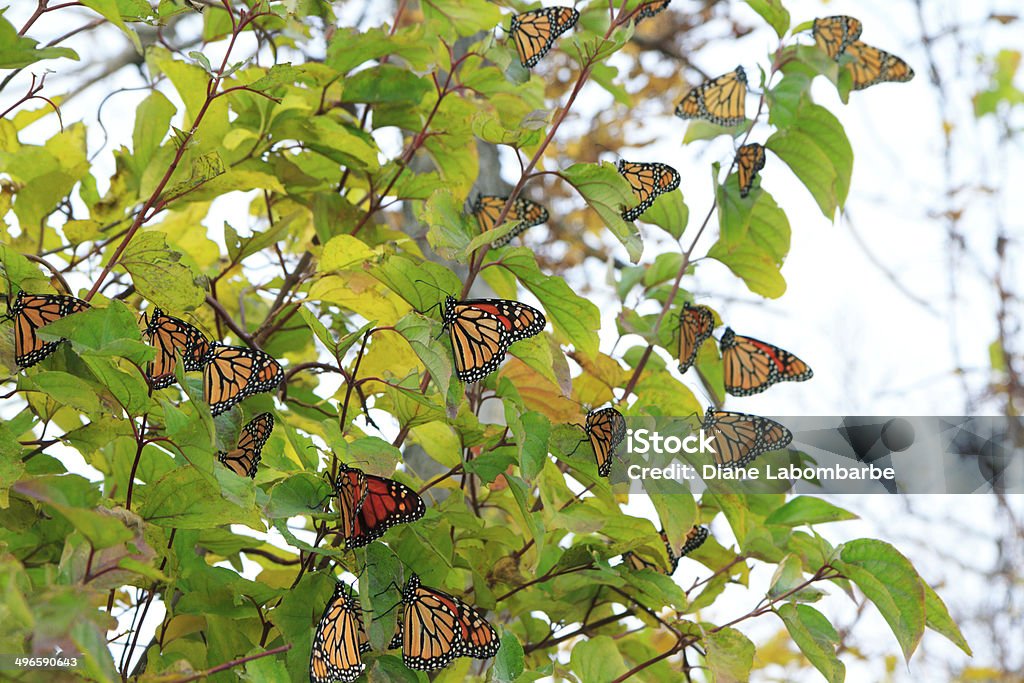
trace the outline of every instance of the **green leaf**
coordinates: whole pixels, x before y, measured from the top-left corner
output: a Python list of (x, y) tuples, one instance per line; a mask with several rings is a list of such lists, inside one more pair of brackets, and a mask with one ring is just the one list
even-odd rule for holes
[(83, 507), (89, 503), (80, 496), (84, 488), (76, 485), (82, 481), (76, 474), (63, 477), (37, 477), (15, 483), (12, 489), (22, 495), (45, 504), (58, 513), (87, 539), (94, 548), (99, 549), (111, 547), (119, 543), (123, 543), (133, 537), (133, 532), (127, 528), (120, 518), (104, 510), (100, 511)]
[(790, 20), (790, 15), (788, 11), (782, 4), (781, 0), (747, 0), (747, 4), (766, 20), (766, 21), (775, 31), (780, 39), (785, 35), (789, 28)]
[(521, 415), (521, 423), (525, 432), (525, 439), (518, 441), (517, 446), (519, 450), (519, 461), (521, 473), (525, 480), (532, 481), (540, 472), (547, 458), (549, 441), (552, 427), (550, 421), (542, 415), (534, 411), (529, 411)]
[(826, 218), (833, 220), (837, 208), (844, 206), (849, 189), (853, 163), (853, 151), (841, 123), (825, 108), (803, 99), (791, 124), (773, 134), (764, 145), (783, 160), (811, 193)]
[(330, 486), (324, 478), (311, 473), (301, 472), (275, 484), (270, 492), (270, 497), (265, 506), (264, 511), (267, 517), (272, 519), (287, 518), (299, 515), (307, 515), (322, 506), (330, 494)]
[(780, 606), (776, 611), (786, 627), (791, 637), (810, 662), (825, 678), (830, 683), (842, 683), (845, 679), (845, 666), (836, 655), (836, 647), (839, 642), (839, 637), (833, 626), (823, 614), (808, 605), (795, 605), (786, 603)]
[(674, 238), (678, 240), (682, 235), (687, 226), (689, 215), (688, 207), (685, 203), (682, 191), (677, 190), (661, 196), (640, 216), (640, 220), (657, 225)]
[(755, 651), (754, 644), (742, 633), (732, 628), (724, 628), (716, 632), (708, 633), (705, 640), (707, 648), (707, 663), (709, 668), (714, 675), (716, 683), (737, 683), (749, 680)]
[(925, 606), (927, 627), (944, 636), (969, 656), (973, 655), (972, 650), (961, 632), (959, 627), (952, 619), (945, 604), (937, 593), (922, 579), (921, 584), (925, 594)]
[(0, 8), (0, 69), (21, 69), (39, 61), (64, 57), (78, 61), (79, 57), (74, 50), (64, 47), (47, 47), (40, 49), (36, 49), (37, 41), (28, 37), (17, 35), (17, 30), (3, 15), (8, 8)]
[(404, 337), (430, 373), (442, 396), (447, 396), (453, 373), (452, 359), (447, 344), (437, 339), (439, 326), (436, 322), (417, 313), (410, 313), (400, 319), (395, 326), (397, 331)]
[(836, 506), (822, 499), (809, 496), (796, 496), (775, 511), (764, 521), (768, 524), (778, 524), (792, 527), (804, 525), (859, 519), (857, 515)]
[(358, 72), (345, 81), (341, 98), (341, 102), (366, 103), (376, 104), (391, 103), (418, 104), (433, 87), (427, 79), (419, 77), (409, 71), (390, 64), (384, 64)]
[(243, 524), (261, 532), (266, 528), (258, 513), (254, 509), (246, 510), (225, 499), (215, 480), (192, 466), (187, 466), (172, 471), (144, 489), (145, 499), (138, 512), (147, 522), (163, 527), (183, 529), (207, 529), (233, 523)]
[(205, 291), (198, 285), (191, 269), (180, 261), (182, 255), (168, 247), (166, 234), (155, 230), (137, 233), (124, 252), (120, 263), (132, 276), (132, 280), (137, 292), (154, 304), (171, 311), (186, 311), (195, 309), (205, 301)]
[(158, 90), (154, 90), (139, 106), (135, 115), (135, 125), (133, 135), (133, 147), (132, 162), (137, 175), (141, 176), (170, 130), (170, 121), (176, 111), (175, 107), (165, 95)]
[[(789, 250), (791, 231), (787, 216), (766, 191), (758, 189), (750, 196), (756, 197), (752, 205), (740, 208), (729, 198), (738, 197), (738, 193), (728, 192), (721, 185), (718, 190), (721, 232), (718, 240), (708, 252), (708, 256), (721, 262), (741, 278), (752, 292), (771, 298), (777, 298), (785, 292), (786, 284), (779, 270)], [(729, 183), (736, 183), (735, 177), (730, 177)]]
[(913, 566), (895, 547), (882, 541), (871, 539), (859, 539), (843, 544), (839, 560), (833, 561), (833, 566), (847, 578), (855, 583), (876, 606), (889, 625), (900, 644), (906, 660), (910, 658), (920, 641), (926, 624), (925, 593), (921, 580)]
[(532, 251), (523, 247), (509, 249), (500, 259), (501, 265), (516, 275), (520, 282), (538, 298), (543, 305), (546, 316), (558, 334), (574, 345), (576, 349), (589, 356), (597, 355), (598, 347), (598, 331), (600, 327), (600, 311), (593, 303), (577, 295), (561, 277), (544, 275), (538, 266)]
[(525, 667), (524, 660), (524, 650), (518, 639), (513, 633), (507, 631), (502, 634), (499, 649), (494, 661), (492, 672), (493, 680), (500, 683), (510, 683), (516, 680), (523, 672)]
[(121, 30), (130, 40), (139, 54), (144, 53), (137, 33), (126, 24), (125, 19), (137, 20), (152, 15), (152, 11), (148, 6), (143, 14), (123, 15), (119, 0), (81, 0), (81, 4), (92, 9), (107, 19)]
[(183, 196), (226, 172), (227, 168), (219, 153), (214, 151), (193, 159), (191, 164), (190, 177), (186, 180), (180, 181), (164, 191), (160, 201), (167, 203)]
[(29, 377), (21, 377), (18, 386), (19, 390), (31, 388), (41, 391), (59, 404), (68, 406), (90, 415), (100, 414), (101, 409), (97, 394), (96, 387), (77, 376), (66, 372), (56, 371), (44, 371)]
[(427, 239), (433, 249), (440, 255), (449, 260), (465, 261), (467, 250), (476, 227), (464, 213), (462, 205), (448, 189), (439, 189), (433, 193), (424, 205), (418, 217), (428, 225)]
[(580, 194), (585, 200), (600, 216), (613, 234), (625, 247), (632, 263), (637, 263), (643, 251), (643, 247), (639, 231), (634, 224), (623, 219), (621, 213), (623, 209), (636, 204), (636, 199), (628, 182), (619, 174), (614, 165), (606, 162), (600, 164), (576, 163), (560, 173)]
[(339, 27), (332, 37), (328, 46), (326, 64), (341, 74), (346, 74), (353, 68), (366, 62), (391, 54), (402, 57), (413, 70), (424, 71), (440, 57), (443, 47), (434, 35), (426, 35), (422, 23), (397, 30), (393, 35), (389, 33), (388, 27), (374, 28), (362, 33), (351, 27)]
[(627, 672), (628, 668), (616, 645), (616, 641), (609, 637), (603, 635), (590, 638), (575, 645), (572, 649), (570, 657), (570, 665), (581, 681), (612, 681)]

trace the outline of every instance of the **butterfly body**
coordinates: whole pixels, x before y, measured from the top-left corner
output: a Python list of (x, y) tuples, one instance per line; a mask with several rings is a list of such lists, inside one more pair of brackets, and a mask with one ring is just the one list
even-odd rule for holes
[(445, 302), (442, 318), (443, 326), (449, 333), (455, 357), (456, 372), (460, 380), (468, 384), (484, 378), (500, 366), (510, 345), (517, 341), (534, 336), (542, 331), (546, 324), (546, 318), (541, 311), (517, 301), (498, 299), (476, 299), (459, 301), (449, 295)]
[(720, 467), (727, 468), (743, 467), (763, 453), (784, 448), (792, 441), (792, 433), (779, 423), (764, 417), (734, 412), (717, 411), (712, 407), (708, 407), (702, 426), (706, 433), (711, 434), (712, 447), (715, 451), (714, 460)]
[(678, 368), (680, 373), (684, 373), (693, 365), (701, 345), (711, 336), (714, 328), (714, 317), (711, 309), (705, 306), (691, 304), (686, 301), (679, 316), (680, 330), (680, 342), (678, 358), (679, 362)]
[(497, 654), (500, 644), (497, 632), (475, 609), (458, 598), (439, 590), (423, 586), (417, 574), (411, 574), (402, 592), (403, 613), (399, 621), (398, 630), (389, 647), (403, 649), (403, 661), (408, 668), (419, 670), (431, 670), (445, 667), (457, 657), (489, 658)]
[(813, 371), (806, 363), (793, 354), (769, 343), (750, 337), (738, 335), (730, 328), (726, 328), (719, 343), (723, 361), (725, 390), (735, 396), (749, 396), (763, 392), (774, 384), (784, 381), (805, 381), (813, 377)]
[(222, 451), (217, 454), (218, 460), (237, 475), (255, 478), (262, 450), (270, 436), (275, 424), (273, 415), (269, 413), (261, 413), (243, 427), (240, 433), (236, 448), (226, 452)]
[(346, 548), (362, 547), (379, 538), (390, 528), (398, 524), (415, 521), (424, 516), (426, 508), (422, 498), (411, 489), (398, 481), (365, 473), (361, 470), (341, 464), (335, 486), (335, 494), (337, 498), (340, 517), (339, 522), (342, 534), (346, 540)]
[(690, 90), (677, 105), (674, 113), (682, 119), (702, 119), (723, 127), (736, 127), (745, 121), (745, 100), (747, 81), (744, 69), (739, 65), (734, 71), (708, 80)]
[(176, 356), (180, 353), (185, 371), (201, 371), (211, 346), (210, 342), (202, 332), (195, 327), (177, 318), (167, 315), (158, 307), (153, 310), (152, 315), (144, 331), (150, 343), (157, 351), (157, 356), (147, 367), (146, 374), (148, 381), (154, 390), (168, 387), (176, 381), (175, 372)]
[(651, 207), (657, 197), (678, 188), (680, 181), (680, 177), (677, 171), (672, 167), (662, 163), (654, 163), (632, 162), (620, 160), (617, 166), (618, 172), (629, 182), (633, 192), (639, 201), (637, 205), (622, 211), (623, 220), (632, 221), (640, 217), (647, 209)]
[(283, 377), (283, 371), (279, 363), (265, 352), (251, 348), (231, 346), (213, 342), (203, 364), (203, 376), (204, 398), (210, 406), (211, 414), (215, 416), (225, 411), (249, 396), (264, 392), (275, 391)]
[(332, 683), (339, 680), (348, 683), (356, 680), (366, 667), (361, 658), (361, 653), (368, 651), (370, 646), (363, 624), (360, 605), (351, 587), (338, 582), (317, 626), (314, 636), (309, 665), (311, 683)]
[(589, 412), (586, 417), (584, 428), (594, 451), (599, 476), (608, 477), (610, 473), (615, 450), (625, 437), (626, 431), (626, 423), (620, 412), (610, 406), (602, 409)]
[(532, 68), (546, 55), (560, 35), (575, 26), (579, 18), (579, 11), (568, 7), (547, 7), (514, 15), (511, 22), (510, 35), (516, 47), (522, 65), (527, 68)]
[[(517, 197), (507, 215), (505, 220), (512, 221), (520, 221), (519, 225), (511, 232), (493, 241), (491, 246), (496, 248), (504, 246), (517, 236), (529, 228), (546, 222), (549, 217), (548, 211), (541, 205), (522, 197)], [(473, 205), (473, 212), (483, 233), (498, 226), (497, 221), (507, 201), (507, 197), (492, 195), (480, 195)]]
[(7, 317), (15, 321), (15, 363), (22, 368), (31, 367), (52, 354), (64, 340), (46, 341), (39, 339), (36, 333), (41, 327), (67, 316), (91, 308), (87, 302), (70, 296), (46, 294), (28, 294), (22, 290), (18, 295)]

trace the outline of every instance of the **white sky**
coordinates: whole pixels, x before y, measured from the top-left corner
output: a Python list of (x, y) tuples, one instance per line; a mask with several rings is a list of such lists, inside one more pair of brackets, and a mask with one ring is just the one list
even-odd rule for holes
[[(968, 409), (962, 381), (951, 372), (958, 365), (968, 370), (965, 381), (975, 396), (988, 384), (988, 346), (995, 337), (995, 298), (991, 283), (964, 259), (952, 270), (944, 224), (933, 216), (948, 208), (941, 162), (942, 127), (911, 2), (787, 0), (795, 24), (825, 14), (852, 13), (864, 22), (863, 40), (901, 55), (918, 74), (911, 83), (879, 86), (851, 96), (849, 105), (841, 105), (831, 84), (819, 78), (813, 91), (816, 101), (836, 113), (847, 130), (856, 158), (846, 218), (830, 224), (781, 161), (770, 153), (761, 181), (788, 214), (793, 228), (792, 247), (783, 272), (789, 288), (781, 300), (761, 301), (720, 264), (702, 265), (683, 285), (701, 291), (737, 331), (775, 342), (801, 356), (815, 368), (813, 381), (778, 385), (762, 395), (729, 401), (726, 408), (770, 415), (957, 415)], [(991, 501), (977, 495), (969, 499), (934, 496), (914, 498), (920, 517), (909, 517), (899, 501), (877, 495), (841, 500), (865, 520), (818, 529), (834, 543), (864, 535), (896, 541), (929, 580), (951, 582), (939, 591), (956, 613), (956, 604), (968, 605), (985, 591), (965, 571), (937, 560), (936, 548), (913, 545), (907, 538), (937, 536), (937, 522), (953, 505), (964, 506), (971, 516), (989, 511)], [(970, 94), (980, 87), (973, 64), (957, 65), (948, 40), (936, 44), (950, 86), (956, 183), (1006, 186), (1024, 177), (1020, 146), (1000, 153), (992, 124), (972, 124)], [(685, 124), (668, 112), (650, 122), (660, 141), (642, 151), (643, 159), (661, 159), (679, 170), (692, 221), (701, 220), (712, 198), (708, 164), (729, 159), (732, 147), (726, 139), (680, 147)], [(981, 28), (988, 13), (1019, 11), (1018, 2), (965, 3), (954, 0), (924, 1), (930, 31), (955, 23), (967, 27), (961, 38), (968, 50), (992, 54), (1000, 47), (1020, 47), (1019, 30)], [(974, 193), (962, 226), (970, 248), (989, 271), (992, 267), (996, 216), (1019, 241), (1024, 206), (1019, 194), (1006, 192), (981, 199)], [(776, 44), (772, 31), (760, 29), (743, 38), (710, 45), (698, 55), (701, 69), (715, 75), (742, 63), (750, 75)], [(95, 122), (97, 103), (115, 87), (139, 87), (145, 82), (131, 66), (100, 85), (78, 93), (62, 108), (65, 124), (82, 119), (89, 126), (91, 154), (103, 141)], [(95, 162), (99, 168), (112, 168), (110, 151), (130, 142), (135, 107), (146, 92), (115, 93), (103, 108), (109, 139)], [(887, 628), (872, 610), (859, 632), (875, 655), (870, 666), (845, 658), (849, 681), (879, 680), (878, 659), (899, 650)], [(766, 587), (771, 572), (754, 572), (752, 591), (732, 590), (702, 617), (713, 620), (732, 616), (753, 604)], [(947, 540), (982, 566), (991, 558), (997, 529), (979, 529)], [(67, 43), (91, 59), (120, 51), (120, 40), (96, 40), (109, 32), (80, 35)], [(85, 11), (62, 10), (32, 30), (34, 37), (53, 37), (75, 26)], [(238, 195), (216, 203), (205, 224), (217, 235), (224, 219), (241, 228)], [(851, 229), (914, 296), (931, 303), (933, 314), (897, 291), (859, 247)], [(46, 64), (54, 73), (46, 95), (82, 81), (73, 63), (61, 59)], [(842, 620), (854, 612), (850, 600), (837, 592), (817, 607)], [(759, 641), (780, 627), (777, 619), (765, 617), (743, 629)], [(576, 110), (582, 114), (605, 107), (604, 94), (589, 87)], [(5, 16), (17, 26), (23, 25), (35, 2), (15, 0)], [(924, 643), (955, 663), (964, 658), (937, 636), (926, 636)], [(42, 141), (55, 130), (52, 117), (27, 130), (24, 139)], [(706, 569), (685, 560), (678, 575), (685, 586)], [(22, 92), (26, 77), (20, 74), (0, 96), (0, 105)], [(603, 264), (588, 263), (583, 278), (600, 283), (605, 276)], [(738, 1), (733, 14), (758, 27), (761, 21)], [(614, 327), (609, 316), (602, 334), (602, 349), (614, 345)], [(731, 537), (723, 519), (711, 528), (724, 545)], [(897, 680), (918, 680), (913, 661), (909, 672), (897, 670)], [(686, 11), (701, 4), (676, 0), (671, 11)], [(349, 3), (342, 16), (358, 15), (360, 3)], [(967, 634), (982, 660), (986, 645)], [(698, 255), (713, 243), (713, 230), (698, 247)], [(1020, 267), (1011, 288), (1024, 289)], [(983, 414), (996, 408), (983, 402), (973, 412)], [(768, 129), (756, 129), (752, 140), (765, 140)], [(641, 514), (646, 506), (637, 500), (630, 510)], [(1020, 241), (1010, 249), (1019, 265)], [(100, 191), (106, 188), (105, 173), (99, 171)], [(222, 47), (213, 45), (207, 52), (212, 58)]]

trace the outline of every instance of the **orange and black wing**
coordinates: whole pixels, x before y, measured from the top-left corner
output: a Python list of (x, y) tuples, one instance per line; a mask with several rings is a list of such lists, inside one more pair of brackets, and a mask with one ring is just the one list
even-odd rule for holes
[(356, 505), (353, 511), (351, 531), (345, 535), (347, 548), (361, 547), (384, 535), (387, 530), (393, 526), (418, 520), (425, 514), (425, 505), (421, 497), (408, 487), (395, 480), (363, 473), (356, 469), (343, 466), (341, 476), (343, 486), (345, 477), (351, 477), (353, 472), (359, 472), (363, 482), (362, 502)]
[(779, 423), (767, 418), (741, 413), (716, 411), (709, 406), (702, 427), (710, 435), (711, 447), (715, 450), (714, 460), (721, 467), (730, 468), (741, 467), (747, 464), (763, 453), (784, 448), (792, 441), (792, 433)]
[(793, 354), (769, 343), (750, 337), (735, 334), (731, 328), (726, 328), (719, 343), (723, 362), (725, 391), (735, 396), (749, 396), (763, 392), (774, 384), (784, 381), (804, 381), (813, 377), (813, 371), (806, 363)]
[(150, 343), (157, 351), (156, 357), (147, 367), (146, 376), (153, 389), (161, 389), (173, 384), (176, 379), (174, 372), (177, 354), (182, 355), (184, 371), (201, 371), (210, 349), (210, 343), (203, 333), (195, 327), (177, 318), (164, 314), (160, 308), (155, 308), (144, 332)]
[(339, 582), (322, 615), (314, 635), (310, 661), (310, 683), (332, 683), (339, 681), (350, 683), (356, 680), (365, 668), (360, 654), (366, 652), (370, 646), (363, 626), (361, 608), (350, 587)]
[(283, 376), (282, 368), (276, 360), (260, 350), (213, 343), (203, 370), (204, 399), (210, 406), (212, 415), (216, 416), (248, 397), (258, 393), (272, 391), (278, 387)]
[(902, 59), (890, 53), (859, 41), (854, 41), (842, 54), (840, 61), (851, 73), (853, 85), (852, 90), (861, 90), (880, 83), (889, 82), (908, 82), (915, 76), (913, 69)]
[(634, 22), (638, 23), (644, 19), (653, 17), (667, 8), (672, 0), (654, 0), (649, 2), (645, 2), (640, 5), (635, 12), (634, 17)]
[(546, 324), (545, 316), (541, 311), (520, 302), (500, 299), (479, 299), (458, 301), (452, 297), (447, 297), (443, 317), (443, 325), (449, 332), (454, 353), (457, 374), (460, 380), (467, 383), (478, 381), (497, 369), (503, 360), (508, 347), (516, 341), (534, 336), (542, 331)]
[(639, 200), (638, 204), (623, 211), (621, 216), (628, 221), (633, 221), (640, 217), (647, 209), (651, 207), (658, 196), (678, 188), (680, 181), (680, 177), (677, 171), (672, 167), (662, 163), (653, 163), (631, 162), (620, 160), (617, 167), (618, 171), (629, 183), (635, 196)]
[(675, 110), (675, 114), (684, 119), (702, 119), (723, 127), (733, 127), (745, 122), (745, 99), (747, 84), (746, 74), (742, 67), (737, 67), (735, 71), (708, 80), (694, 88), (680, 101)]
[[(678, 559), (686, 556), (701, 546), (706, 541), (709, 536), (709, 532), (707, 528), (702, 526), (694, 525), (687, 534), (683, 544), (680, 549), (676, 558), (678, 562)], [(667, 537), (665, 537), (666, 543), (668, 543)], [(671, 554), (671, 546), (669, 548)]]
[(218, 452), (218, 460), (231, 470), (240, 476), (255, 477), (263, 448), (269, 438), (274, 427), (274, 416), (269, 413), (261, 413), (243, 427), (239, 436), (236, 448), (226, 452)]
[(514, 42), (522, 65), (527, 68), (531, 68), (537, 64), (551, 48), (558, 37), (575, 25), (579, 17), (579, 11), (568, 7), (548, 7), (517, 14), (512, 19), (510, 34)]
[(626, 423), (621, 413), (614, 408), (609, 407), (589, 412), (584, 427), (594, 451), (599, 476), (608, 477), (610, 473), (615, 450), (625, 437), (626, 431)]
[(678, 368), (681, 373), (685, 373), (693, 364), (701, 345), (711, 336), (714, 328), (714, 317), (711, 309), (705, 306), (685, 303), (679, 317), (680, 329), (680, 342), (678, 358), (679, 363)]
[(412, 574), (403, 590), (404, 609), (398, 632), (390, 647), (401, 647), (405, 666), (417, 670), (431, 670), (445, 667), (461, 654), (463, 643), (463, 630), (460, 622), (458, 604), (447, 594), (421, 586), (418, 576)]
[[(546, 208), (539, 204), (523, 197), (518, 197), (513, 204), (506, 217), (506, 221), (520, 221), (519, 225), (509, 233), (493, 241), (492, 247), (497, 248), (506, 245), (514, 238), (529, 228), (546, 222), (550, 218)], [(481, 195), (474, 204), (473, 213), (476, 217), (482, 233), (493, 229), (498, 226), (497, 221), (507, 201), (507, 197), (491, 195)]]
[(819, 48), (826, 52), (831, 59), (835, 59), (855, 41), (859, 39), (862, 29), (861, 22), (855, 18), (843, 15), (838, 15), (822, 18), (816, 18), (813, 23), (812, 33)]
[(342, 536), (347, 539), (355, 535), (358, 523), (357, 517), (366, 499), (368, 492), (366, 481), (366, 476), (362, 470), (341, 465), (335, 484), (334, 494), (336, 498), (339, 515), (339, 526)]
[(15, 321), (15, 362), (22, 368), (31, 367), (53, 353), (64, 340), (44, 341), (37, 336), (37, 331), (42, 327), (64, 317), (91, 308), (87, 302), (70, 296), (45, 294), (29, 294), (20, 290), (7, 318)]
[(747, 197), (759, 172), (764, 166), (766, 161), (765, 147), (757, 143), (750, 143), (740, 147), (736, 155), (739, 191), (741, 197)]

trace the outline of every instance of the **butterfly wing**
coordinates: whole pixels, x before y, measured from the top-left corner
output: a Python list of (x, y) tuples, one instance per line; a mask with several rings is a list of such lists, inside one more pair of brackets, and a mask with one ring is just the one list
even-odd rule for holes
[(620, 412), (613, 408), (608, 407), (588, 413), (585, 423), (585, 430), (588, 436), (594, 452), (599, 476), (608, 477), (611, 469), (614, 452), (617, 447), (625, 437), (626, 427), (625, 421)]
[(860, 21), (852, 17), (840, 15), (821, 18), (816, 18), (813, 23), (812, 33), (819, 48), (826, 52), (831, 59), (836, 59), (849, 46), (860, 37), (862, 26)]
[(742, 198), (748, 196), (758, 172), (764, 167), (766, 160), (765, 148), (757, 143), (750, 143), (740, 147), (737, 153), (736, 158), (738, 177), (739, 193)]
[(575, 9), (566, 7), (548, 7), (521, 13), (514, 16), (511, 24), (510, 33), (515, 45), (522, 65), (527, 68), (531, 68), (537, 64), (551, 48), (558, 37), (576, 24), (580, 14)]
[(482, 379), (499, 367), (509, 346), (516, 341), (533, 336), (541, 332), (546, 324), (545, 316), (538, 310), (521, 302), (498, 299), (478, 299), (459, 302), (449, 296), (446, 300), (443, 322), (450, 334), (458, 377), (464, 382), (469, 383)]
[(339, 515), (339, 526), (342, 536), (347, 539), (356, 535), (359, 523), (358, 518), (359, 512), (365, 502), (368, 492), (366, 481), (366, 476), (362, 470), (348, 467), (342, 464), (335, 485), (335, 493)]
[(693, 365), (700, 347), (712, 334), (714, 326), (714, 317), (711, 309), (705, 306), (684, 303), (683, 309), (680, 314), (680, 332), (679, 363), (678, 368), (681, 373), (685, 373)]
[(861, 90), (883, 82), (903, 82), (910, 81), (915, 75), (911, 67), (902, 59), (885, 51), (855, 40), (843, 53), (843, 58), (850, 58), (846, 65), (852, 76), (853, 90)]
[(164, 314), (160, 308), (155, 308), (152, 316), (144, 332), (157, 352), (156, 358), (147, 366), (146, 376), (154, 390), (167, 387), (177, 381), (174, 372), (177, 353), (182, 355), (184, 371), (202, 371), (205, 358), (209, 355), (210, 343), (202, 332), (193, 326), (177, 318)]
[(401, 644), (404, 664), (408, 667), (417, 670), (431, 670), (445, 667), (461, 654), (463, 645), (463, 631), (459, 616), (459, 607), (457, 602), (445, 593), (421, 586), (418, 577), (413, 573), (403, 590), (404, 613), (401, 622), (401, 631), (392, 642), (392, 647)]
[(736, 127), (745, 121), (745, 99), (747, 82), (745, 72), (742, 67), (737, 67), (734, 71), (706, 81), (693, 89), (680, 101), (675, 110), (675, 114), (684, 119), (703, 119), (722, 127)]
[(714, 460), (720, 467), (731, 468), (744, 466), (763, 453), (784, 448), (792, 441), (792, 433), (782, 425), (767, 418), (741, 413), (716, 411), (712, 408), (708, 408), (702, 427), (710, 435), (711, 447), (715, 450)]
[[(688, 533), (679, 551), (677, 559), (684, 557), (698, 548), (706, 541), (709, 536), (709, 532), (707, 528), (702, 526), (694, 525)], [(668, 542), (666, 537), (666, 543)]]
[[(491, 247), (498, 248), (504, 246), (517, 236), (529, 228), (546, 222), (550, 216), (547, 211), (542, 205), (522, 197), (518, 197), (505, 218), (509, 221), (520, 221), (519, 225), (506, 235), (493, 241)], [(508, 197), (489, 195), (481, 195), (475, 202), (473, 212), (483, 233), (498, 226), (497, 221)]]
[(632, 569), (636, 570), (649, 569), (664, 574), (669, 575), (673, 574), (678, 564), (679, 557), (675, 555), (664, 531), (660, 531), (660, 537), (666, 550), (668, 561), (668, 565), (650, 561), (641, 555), (635, 552), (628, 552), (623, 555), (623, 559)]
[(774, 384), (784, 381), (804, 381), (813, 377), (813, 372), (807, 364), (793, 354), (769, 343), (750, 337), (737, 335), (727, 327), (720, 341), (723, 362), (725, 390), (735, 396), (749, 396), (763, 392)]
[(244, 399), (255, 394), (276, 390), (284, 374), (279, 363), (267, 354), (256, 349), (215, 344), (211, 344), (211, 351), (203, 368), (204, 399), (210, 405), (211, 413), (215, 416), (225, 411)]
[(15, 321), (15, 363), (22, 368), (31, 367), (52, 354), (63, 340), (51, 341), (43, 341), (36, 334), (41, 327), (67, 316), (91, 308), (88, 303), (74, 297), (48, 294), (28, 294), (20, 290), (9, 315)]
[(339, 681), (350, 683), (356, 680), (365, 668), (360, 655), (370, 648), (362, 621), (361, 609), (358, 600), (353, 596), (351, 587), (339, 582), (321, 617), (314, 636), (310, 661), (310, 683), (333, 683)]
[(478, 613), (476, 609), (456, 598), (452, 597), (458, 606), (458, 619), (462, 632), (462, 648), (459, 655), (480, 659), (487, 659), (495, 656), (500, 648), (500, 643), (497, 632), (491, 624)]
[(243, 427), (240, 433), (236, 448), (226, 452), (218, 452), (218, 458), (220, 462), (240, 476), (247, 476), (254, 479), (261, 456), (262, 449), (269, 438), (274, 427), (274, 416), (269, 413), (261, 413)]
[(677, 171), (666, 164), (656, 163), (629, 162), (624, 160), (620, 160), (617, 167), (618, 171), (630, 184), (633, 192), (639, 201), (637, 205), (622, 211), (623, 220), (632, 221), (640, 217), (647, 209), (651, 207), (658, 196), (676, 189), (679, 185), (680, 177)]
[(638, 23), (644, 19), (653, 17), (667, 8), (672, 0), (652, 0), (654, 1), (642, 3), (636, 10), (634, 21)]
[[(425, 513), (425, 505), (421, 497), (408, 487), (394, 480), (363, 473), (365, 484), (364, 500), (355, 509), (351, 534), (346, 536), (346, 548), (362, 547), (379, 538), (390, 528), (398, 524), (413, 522), (421, 518)], [(350, 473), (352, 468), (346, 468)]]

